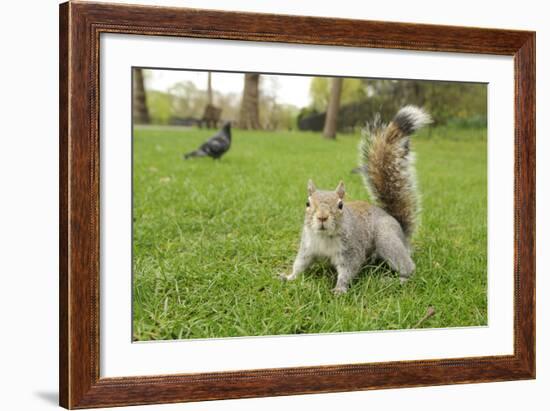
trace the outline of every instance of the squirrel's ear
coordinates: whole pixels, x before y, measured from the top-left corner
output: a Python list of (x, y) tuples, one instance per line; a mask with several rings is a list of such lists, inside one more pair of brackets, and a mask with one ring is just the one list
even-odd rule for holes
[(338, 185), (335, 190), (337, 194), (340, 199), (343, 199), (345, 194), (345, 186), (343, 181), (340, 181)]
[(308, 181), (308, 194), (311, 195), (316, 191), (316, 188), (314, 183), (310, 178)]

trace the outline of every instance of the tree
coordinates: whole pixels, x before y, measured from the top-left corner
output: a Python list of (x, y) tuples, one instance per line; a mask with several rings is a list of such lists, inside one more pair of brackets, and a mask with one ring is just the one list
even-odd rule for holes
[(172, 85), (168, 90), (168, 92), (172, 97), (172, 114), (178, 117), (191, 117), (200, 118), (204, 112), (204, 108), (207, 103), (207, 94), (203, 89), (199, 89), (192, 81), (182, 81)]
[(207, 89), (207, 104), (209, 105), (213, 105), (213, 101), (212, 82), (212, 74), (209, 70), (208, 74)]
[(313, 77), (310, 83), (309, 95), (310, 99), (310, 107), (317, 112), (321, 112), (325, 110), (328, 104), (330, 93), (330, 79), (325, 77)]
[[(315, 77), (311, 80), (309, 93), (311, 101), (311, 107), (317, 111), (322, 112), (326, 110), (330, 96), (331, 90), (331, 79), (326, 77)], [(342, 85), (340, 105), (344, 105), (364, 100), (367, 96), (367, 85), (365, 79), (353, 78), (345, 78)]]
[(168, 93), (156, 90), (149, 90), (147, 93), (147, 100), (148, 108), (150, 119), (150, 123), (155, 124), (169, 124), (173, 114), (172, 109), (172, 104), (173, 96)]
[(150, 118), (147, 103), (144, 81), (144, 77), (143, 70), (139, 68), (134, 69), (133, 84), (133, 117), (134, 121), (138, 124), (147, 124), (150, 122)]
[(337, 122), (341, 96), (343, 79), (340, 77), (336, 78), (333, 78), (331, 82), (331, 91), (327, 109), (325, 123), (323, 133), (324, 137), (330, 139), (335, 139), (336, 137)]
[(246, 73), (244, 81), (244, 87), (240, 113), (240, 119), (239, 124), (242, 129), (260, 129), (259, 114), (259, 84), (260, 74)]

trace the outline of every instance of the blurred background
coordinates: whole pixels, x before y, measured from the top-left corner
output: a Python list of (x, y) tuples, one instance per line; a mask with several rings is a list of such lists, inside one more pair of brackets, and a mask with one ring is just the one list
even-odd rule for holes
[(485, 128), (487, 120), (487, 84), (436, 81), (330, 77), (319, 77), (246, 73), (236, 73), (135, 68), (133, 75), (133, 114), (134, 124), (166, 125), (179, 126), (216, 128), (226, 121), (231, 121), (234, 127), (257, 130), (296, 130), (320, 132), (327, 138), (335, 138), (337, 133), (354, 133), (364, 126), (365, 122), (379, 112), (383, 121), (388, 122), (399, 108), (409, 103), (424, 107), (433, 117), (435, 126), (453, 126), (461, 128)]
[[(425, 314), (428, 303), (438, 311), (423, 327), (486, 326), (487, 320), (487, 85), (470, 83), (215, 72), (138, 69), (134, 70), (133, 187), (133, 338), (139, 341), (399, 329), (412, 329)], [(387, 123), (401, 107), (410, 104), (422, 106), (433, 116), (434, 124), (415, 133), (413, 144), (423, 205), (422, 224), (413, 240), (418, 274), (410, 287), (402, 289), (397, 278), (384, 266), (366, 266), (348, 297), (335, 302), (330, 291), (334, 284), (334, 270), (328, 265), (319, 264), (292, 286), (279, 282), (277, 274), (289, 270), (299, 242), (308, 180), (312, 177), (319, 188), (333, 189), (340, 179), (346, 182), (346, 200), (364, 199), (368, 196), (360, 176), (351, 172), (357, 166), (357, 147), (364, 124), (379, 115)]]

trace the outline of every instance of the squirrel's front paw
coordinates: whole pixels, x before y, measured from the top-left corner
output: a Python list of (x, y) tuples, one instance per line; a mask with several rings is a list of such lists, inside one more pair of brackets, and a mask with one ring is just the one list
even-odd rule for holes
[(295, 279), (296, 277), (291, 274), (287, 274), (283, 272), (278, 275), (278, 278), (283, 281), (291, 281)]
[(344, 294), (348, 291), (348, 287), (344, 286), (336, 286), (336, 287), (332, 289), (333, 294), (336, 295), (340, 295)]

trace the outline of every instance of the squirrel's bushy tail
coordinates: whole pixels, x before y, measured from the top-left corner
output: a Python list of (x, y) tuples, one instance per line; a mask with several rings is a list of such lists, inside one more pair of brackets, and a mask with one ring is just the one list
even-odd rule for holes
[(399, 222), (407, 238), (411, 237), (416, 226), (420, 207), (419, 195), (417, 190), (414, 163), (414, 154), (410, 149), (410, 135), (425, 125), (431, 122), (431, 117), (425, 111), (418, 107), (409, 105), (401, 108), (390, 123), (386, 126), (380, 124), (379, 118), (375, 118), (374, 122), (367, 125), (360, 146), (360, 170), (372, 199)]

